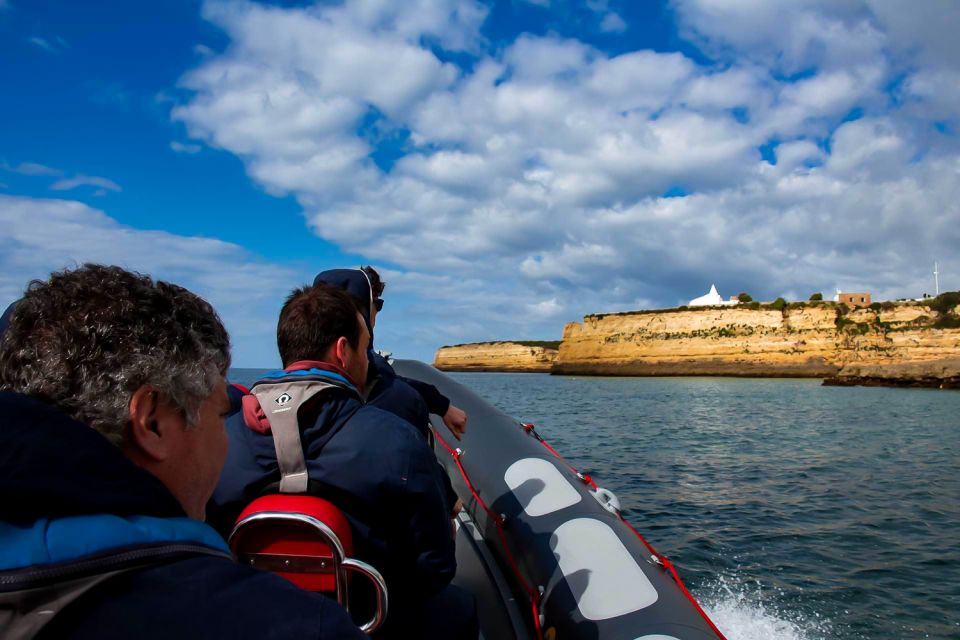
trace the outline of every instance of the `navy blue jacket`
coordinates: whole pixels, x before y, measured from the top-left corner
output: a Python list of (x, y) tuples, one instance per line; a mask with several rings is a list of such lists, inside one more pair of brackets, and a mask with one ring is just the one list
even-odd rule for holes
[[(156, 477), (131, 463), (101, 435), (47, 405), (21, 395), (0, 392), (0, 538), (0, 571), (5, 572), (52, 566), (94, 556), (110, 550), (145, 547), (159, 543), (184, 542), (225, 551), (222, 539), (209, 526), (186, 517), (179, 503)], [(279, 577), (240, 565), (225, 556), (198, 555), (144, 568), (111, 579), (79, 599), (54, 618), (41, 635), (59, 638), (209, 638), (213, 637), (328, 638), (364, 638), (335, 601), (301, 590)]]
[(403, 378), (397, 376), (392, 367), (383, 356), (371, 350), (368, 354), (369, 363), (367, 383), (369, 392), (367, 403), (399, 416), (412, 425), (426, 438), (430, 411), (421, 395)]
[[(310, 484), (310, 492), (328, 499), (342, 509), (353, 527), (355, 556), (373, 565), (385, 575), (390, 595), (391, 609), (408, 598), (423, 598), (440, 590), (449, 583), (457, 569), (449, 519), (450, 507), (445, 500), (438, 462), (422, 437), (410, 425), (393, 414), (362, 403), (355, 389), (347, 387), (326, 391), (318, 401), (301, 407), (299, 421)], [(210, 507), (218, 529), (225, 533), (244, 506), (260, 495), (276, 491), (279, 475), (272, 435), (249, 428), (242, 412), (227, 419), (229, 442), (228, 459)]]
[(441, 416), (445, 415), (450, 405), (449, 399), (437, 390), (435, 386), (413, 379), (398, 376), (385, 357), (371, 349), (368, 353), (369, 366), (367, 384), (371, 386), (367, 402), (399, 416), (411, 423), (425, 436), (430, 413)]

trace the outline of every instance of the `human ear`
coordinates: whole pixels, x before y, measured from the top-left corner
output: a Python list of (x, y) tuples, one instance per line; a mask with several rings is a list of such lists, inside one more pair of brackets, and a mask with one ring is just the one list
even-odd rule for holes
[(335, 354), (337, 362), (335, 363), (342, 369), (346, 370), (350, 360), (349, 349), (350, 345), (348, 340), (345, 336), (341, 336), (335, 344)]
[(168, 455), (166, 443), (163, 438), (167, 419), (166, 413), (170, 410), (161, 402), (159, 392), (151, 385), (145, 384), (138, 388), (131, 396), (129, 404), (129, 437), (123, 446), (135, 449), (139, 454), (156, 461), (163, 461)]

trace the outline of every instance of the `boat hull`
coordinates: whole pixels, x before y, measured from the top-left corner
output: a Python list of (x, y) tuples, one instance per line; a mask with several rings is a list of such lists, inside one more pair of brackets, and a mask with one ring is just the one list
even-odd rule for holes
[(645, 640), (700, 640), (721, 638), (669, 569), (669, 561), (655, 553), (609, 503), (609, 498), (598, 500), (595, 484), (571, 468), (529, 428), (488, 403), (468, 388), (426, 364), (414, 361), (395, 361), (397, 374), (431, 383), (469, 415), (468, 428), (461, 441), (455, 441), (436, 416), (431, 417), (436, 437), (435, 449), (467, 511), (511, 583), (519, 601), (526, 602), (528, 624), (534, 637)]

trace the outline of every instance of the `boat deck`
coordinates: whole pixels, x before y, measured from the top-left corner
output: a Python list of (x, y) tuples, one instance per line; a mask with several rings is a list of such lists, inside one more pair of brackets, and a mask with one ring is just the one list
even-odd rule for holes
[(478, 611), (481, 629), (481, 637), (490, 640), (529, 640), (533, 637), (528, 632), (522, 612), (526, 608), (513, 594), (500, 568), (470, 517), (465, 511), (461, 511), (457, 521), (456, 552), (458, 567), (453, 583), (473, 593), (477, 599)]

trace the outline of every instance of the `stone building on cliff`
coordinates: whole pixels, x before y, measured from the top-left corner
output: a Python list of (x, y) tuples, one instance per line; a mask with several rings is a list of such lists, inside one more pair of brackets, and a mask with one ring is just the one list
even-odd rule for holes
[(838, 289), (836, 294), (834, 297), (834, 302), (843, 303), (853, 307), (869, 307), (872, 302), (870, 292), (842, 292)]

